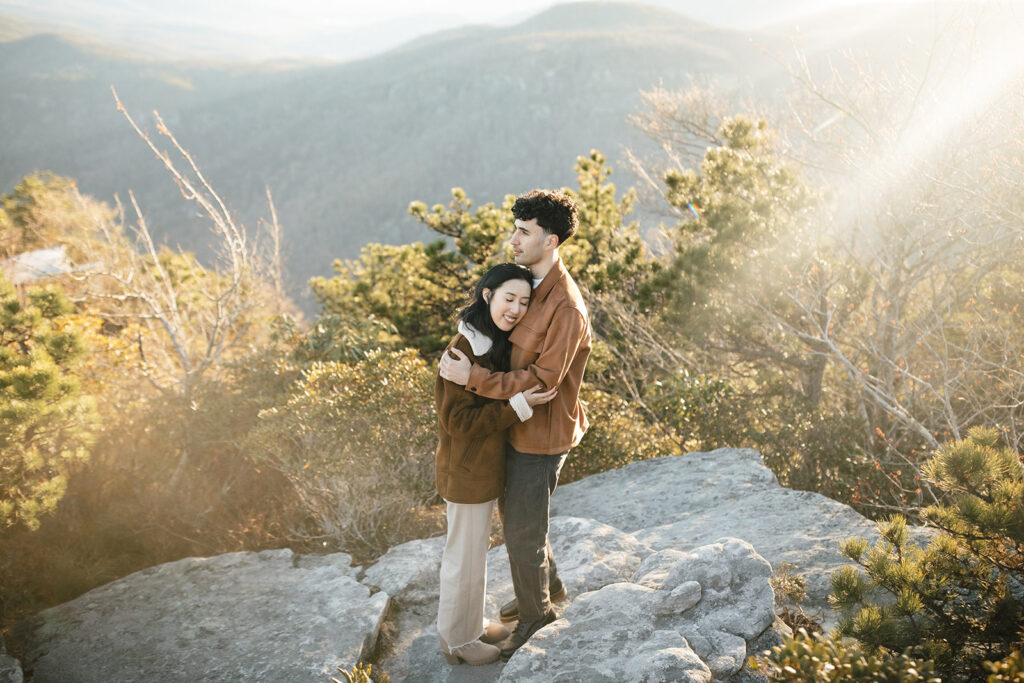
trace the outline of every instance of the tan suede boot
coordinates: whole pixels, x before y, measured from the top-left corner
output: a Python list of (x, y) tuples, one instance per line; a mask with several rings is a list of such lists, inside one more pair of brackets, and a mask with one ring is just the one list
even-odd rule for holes
[(496, 644), (501, 642), (511, 635), (511, 629), (505, 626), (500, 623), (487, 620), (485, 624), (484, 632), (479, 639), (486, 644)]
[(454, 665), (464, 662), (474, 666), (484, 665), (497, 661), (500, 655), (500, 650), (493, 645), (483, 643), (479, 639), (455, 648), (449, 648), (444, 639), (439, 637), (441, 651), (448, 663)]

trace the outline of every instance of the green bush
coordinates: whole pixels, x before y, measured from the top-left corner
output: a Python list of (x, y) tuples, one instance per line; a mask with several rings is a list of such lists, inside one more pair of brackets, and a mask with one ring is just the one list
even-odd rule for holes
[(752, 669), (765, 673), (773, 680), (807, 682), (863, 683), (913, 683), (917, 682), (940, 683), (941, 679), (934, 675), (934, 668), (931, 662), (916, 660), (908, 654), (885, 656), (868, 653), (857, 643), (816, 635), (809, 635), (802, 628), (794, 637), (787, 639), (783, 645), (775, 647), (762, 659), (751, 658), (750, 664)]
[(399, 344), (399, 338), (393, 325), (370, 314), (364, 318), (355, 318), (326, 313), (318, 318), (306, 333), (297, 332), (295, 324), (291, 319), (283, 319), (277, 323), (276, 335), (291, 337), (294, 347), (293, 357), (297, 362), (304, 363), (323, 361), (356, 362), (364, 359), (371, 350), (391, 350)]
[(864, 512), (880, 497), (890, 495), (891, 482), (862, 446), (865, 431), (860, 420), (847, 414), (832, 412), (822, 407), (812, 407), (799, 397), (787, 396), (764, 401), (765, 407), (758, 409), (755, 416), (757, 428), (751, 436), (753, 446), (761, 452), (765, 463), (776, 475), (783, 486), (796, 489), (814, 491), (836, 500), (849, 504)]
[(435, 373), (413, 350), (397, 352), (372, 351), (361, 361), (349, 364), (334, 362), (314, 363), (295, 383), (286, 402), (260, 412), (259, 422), (245, 442), (251, 456), (280, 471), (290, 481), (312, 524), (304, 533), (336, 547), (381, 554), (391, 543), (402, 538), (402, 527), (416, 509), (434, 499), (433, 459), (437, 426), (432, 396)]
[(688, 370), (681, 370), (673, 375), (656, 382), (648, 390), (645, 400), (663, 423), (670, 425), (685, 443), (687, 450), (708, 450), (723, 446), (744, 446), (744, 433), (748, 431), (748, 416), (744, 414), (743, 402), (739, 401), (735, 387), (724, 379), (691, 374)]
[(837, 500), (856, 505), (888, 490), (888, 481), (860, 445), (864, 437), (864, 428), (857, 418), (810, 405), (786, 387), (766, 381), (750, 392), (742, 391), (736, 383), (719, 377), (702, 376), (682, 370), (653, 384), (646, 393), (644, 400), (660, 421), (678, 435), (682, 450), (710, 450), (721, 447), (751, 447), (761, 452), (765, 463), (776, 475), (782, 485), (795, 489), (816, 491)]
[(618, 397), (584, 385), (580, 392), (590, 423), (590, 427), (579, 445), (571, 451), (560, 476), (562, 482), (567, 483), (592, 474), (622, 467), (632, 462), (657, 457), (679, 454), (679, 448), (675, 440), (660, 427), (651, 425), (632, 403)]

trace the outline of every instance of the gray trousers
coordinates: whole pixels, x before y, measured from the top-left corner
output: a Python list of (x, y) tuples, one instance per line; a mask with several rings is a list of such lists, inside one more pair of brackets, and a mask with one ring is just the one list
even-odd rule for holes
[(558, 477), (567, 454), (543, 455), (520, 453), (507, 444), (506, 449), (505, 493), (499, 501), (499, 508), (502, 515), (506, 548), (508, 552), (515, 595), (518, 602), (520, 620), (530, 622), (538, 620), (551, 609), (549, 582), (558, 576), (548, 537), (550, 497), (557, 485)]

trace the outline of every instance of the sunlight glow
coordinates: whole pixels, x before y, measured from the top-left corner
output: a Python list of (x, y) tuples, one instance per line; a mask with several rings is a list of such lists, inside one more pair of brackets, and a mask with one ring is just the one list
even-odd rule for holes
[[(940, 60), (948, 58), (950, 65), (939, 71), (922, 91), (927, 93), (917, 105), (917, 110), (905, 124), (895, 144), (874, 156), (867, 166), (860, 168), (856, 178), (839, 195), (840, 206), (848, 206), (852, 213), (846, 215), (873, 216), (884, 204), (886, 195), (896, 192), (912, 180), (928, 172), (928, 159), (968, 132), (988, 110), (1009, 94), (1011, 86), (1024, 76), (1024, 43), (1011, 27), (1003, 25), (971, 43), (980, 46), (964, 55), (939, 54)], [(813, 134), (817, 134), (845, 117), (840, 111), (814, 127)], [(926, 48), (941, 52), (943, 46), (937, 43)]]

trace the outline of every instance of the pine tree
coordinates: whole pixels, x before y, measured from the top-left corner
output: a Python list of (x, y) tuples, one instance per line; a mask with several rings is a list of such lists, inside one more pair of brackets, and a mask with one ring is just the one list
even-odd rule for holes
[(95, 407), (91, 398), (82, 396), (74, 368), (84, 351), (80, 331), (62, 324), (61, 317), (71, 312), (71, 306), (59, 288), (53, 286), (28, 290), (22, 303), (11, 283), (0, 274), (0, 530), (18, 525), (33, 529), (38, 528), (42, 516), (55, 510), (66, 489), (68, 469), (73, 463), (86, 460), (96, 425)]
[[(512, 232), (514, 195), (506, 195), (500, 205), (490, 202), (477, 207), (461, 188), (455, 187), (450, 202), (429, 207), (421, 201), (411, 202), (408, 212), (441, 238), (432, 242), (397, 246), (370, 244), (363, 248), (358, 260), (334, 261), (335, 278), (311, 278), (309, 285), (324, 314), (334, 316), (333, 323), (342, 331), (371, 317), (385, 326), (392, 325), (403, 343), (429, 356), (439, 354), (454, 332), (454, 313), (466, 302), (476, 281), (493, 265), (512, 260), (507, 242)], [(641, 281), (652, 266), (635, 222), (623, 226), (623, 216), (631, 212), (635, 194), (630, 190), (617, 201), (615, 186), (607, 181), (611, 171), (601, 153), (595, 149), (586, 157), (578, 157), (576, 167), (579, 190), (561, 189), (578, 201), (579, 232), (559, 251), (575, 279), (588, 294), (617, 291), (632, 280)]]
[(560, 255), (574, 279), (594, 295), (610, 291), (633, 290), (645, 280), (654, 262), (649, 258), (636, 221), (624, 225), (624, 216), (631, 213), (636, 199), (636, 190), (630, 189), (617, 199), (615, 185), (607, 180), (613, 171), (600, 151), (594, 149), (585, 157), (578, 157), (575, 167), (578, 185), (577, 190), (563, 189), (577, 202), (579, 218), (578, 232), (560, 248)]
[(864, 569), (864, 573), (849, 566), (832, 575), (833, 603), (845, 613), (838, 634), (853, 637), (867, 645), (897, 653), (909, 648), (917, 656), (933, 660), (946, 675), (959, 679), (979, 676), (983, 660), (997, 660), (1022, 647), (1024, 632), (1024, 471), (1019, 457), (1001, 444), (997, 430), (977, 427), (970, 430), (968, 438), (944, 444), (927, 463), (923, 471), (946, 496), (943, 503), (924, 509), (923, 518), (939, 532), (923, 547), (912, 540), (905, 518), (896, 515), (879, 524), (881, 540), (870, 549), (864, 539), (848, 539), (841, 551)]

